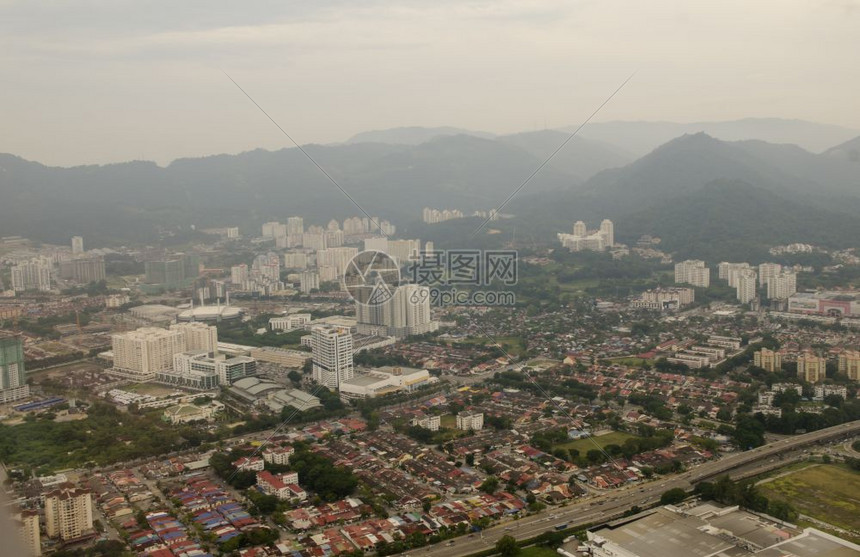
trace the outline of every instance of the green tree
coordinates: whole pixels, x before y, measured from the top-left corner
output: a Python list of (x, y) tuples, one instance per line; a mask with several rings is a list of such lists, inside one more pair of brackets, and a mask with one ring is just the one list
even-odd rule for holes
[(661, 496), (660, 503), (662, 505), (672, 505), (677, 504), (683, 501), (687, 496), (686, 492), (681, 488), (674, 488), (664, 492)]
[(495, 547), (496, 551), (503, 557), (511, 557), (517, 555), (520, 551), (516, 538), (509, 535), (504, 535), (496, 542)]

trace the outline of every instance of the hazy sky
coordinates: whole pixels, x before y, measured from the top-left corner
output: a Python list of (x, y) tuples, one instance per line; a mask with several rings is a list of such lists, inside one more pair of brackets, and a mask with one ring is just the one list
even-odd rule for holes
[(147, 159), (164, 164), (179, 157), (288, 146), (287, 141), (220, 72), (223, 67), (301, 143), (341, 141), (360, 131), (410, 125), (434, 126), (451, 125), (500, 133), (578, 124), (634, 70), (637, 75), (596, 120), (715, 120), (759, 116), (798, 118), (860, 128), (860, 0), (729, 0), (702, 2), (695, 0), (466, 1), (431, 0), (388, 2), (158, 0), (0, 1), (0, 150), (50, 164), (66, 165)]

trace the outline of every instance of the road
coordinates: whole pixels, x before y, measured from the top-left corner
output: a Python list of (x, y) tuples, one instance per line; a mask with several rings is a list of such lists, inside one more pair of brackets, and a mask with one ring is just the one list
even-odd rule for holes
[(513, 521), (508, 521), (484, 531), (455, 539), (452, 545), (446, 542), (410, 551), (414, 555), (446, 557), (457, 555), (468, 555), (494, 546), (497, 540), (506, 534), (522, 539), (531, 538), (562, 524), (572, 528), (590, 524), (607, 522), (618, 517), (635, 505), (642, 507), (658, 502), (663, 492), (678, 487), (689, 490), (694, 483), (735, 471), (741, 476), (745, 477), (765, 472), (769, 469), (786, 464), (786, 461), (777, 461), (777, 456), (814, 444), (860, 433), (860, 420), (853, 422), (785, 439), (745, 452), (733, 454), (699, 466), (687, 472), (659, 481), (624, 489), (589, 499), (583, 502)]

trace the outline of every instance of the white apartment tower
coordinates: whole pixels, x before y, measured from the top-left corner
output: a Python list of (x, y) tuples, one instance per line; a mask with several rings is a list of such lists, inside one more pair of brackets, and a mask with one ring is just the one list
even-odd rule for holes
[(356, 313), (359, 332), (363, 334), (378, 334), (384, 336), (402, 337), (430, 332), (438, 330), (438, 322), (432, 320), (430, 305), (430, 292), (428, 287), (414, 284), (405, 284), (398, 287), (388, 301), (378, 304), (371, 304), (361, 299), (363, 294), (370, 295), (370, 289), (365, 293), (358, 293), (356, 304)]
[(760, 286), (764, 286), (767, 285), (769, 280), (782, 272), (782, 265), (774, 263), (763, 263), (759, 265), (759, 272)]
[(756, 298), (757, 290), (757, 276), (755, 271), (751, 269), (747, 269), (738, 272), (732, 271), (735, 284), (737, 298), (740, 303), (745, 304), (750, 302)]
[(84, 247), (83, 238), (80, 236), (72, 236), (71, 240), (72, 255), (84, 254)]
[(574, 223), (573, 228), (573, 236), (583, 237), (587, 235), (587, 229), (586, 225), (583, 221), (579, 220)]
[(614, 246), (614, 225), (612, 221), (608, 219), (604, 219), (601, 223), (600, 228), (600, 232), (604, 237), (606, 246), (610, 248)]
[(689, 284), (700, 287), (709, 287), (710, 283), (710, 269), (705, 266), (705, 262), (700, 260), (686, 260), (675, 265), (675, 282)]
[(52, 263), (50, 259), (46, 258), (34, 258), (27, 261), (23, 261), (12, 267), (11, 272), (11, 277), (12, 287), (14, 291), (18, 292), (29, 290), (50, 291), (51, 287), (52, 269)]
[(158, 372), (173, 370), (173, 355), (186, 351), (186, 338), (184, 332), (177, 330), (169, 330), (153, 327), (144, 327), (130, 332), (112, 335), (112, 342), (114, 362), (110, 374), (137, 381), (152, 381)]
[(311, 345), (312, 349), (313, 379), (318, 383), (327, 387), (332, 390), (337, 390), (341, 382), (354, 378), (353, 347), (352, 336), (349, 329), (333, 326), (317, 326), (312, 329)]
[(205, 351), (208, 353), (214, 353), (218, 351), (217, 327), (198, 322), (176, 323), (170, 326), (170, 331), (179, 331), (185, 336), (185, 351)]
[(769, 299), (786, 299), (793, 295), (797, 292), (796, 281), (796, 273), (792, 271), (783, 271), (771, 277), (767, 280), (767, 294)]
[(49, 538), (58, 538), (65, 541), (79, 538), (93, 529), (93, 519), (92, 496), (90, 490), (74, 488), (70, 484), (50, 492), (45, 495), (45, 517), (46, 533)]
[(37, 557), (41, 555), (41, 541), (38, 512), (34, 510), (24, 510), (17, 517), (18, 526), (20, 538), (25, 552), (28, 557)]

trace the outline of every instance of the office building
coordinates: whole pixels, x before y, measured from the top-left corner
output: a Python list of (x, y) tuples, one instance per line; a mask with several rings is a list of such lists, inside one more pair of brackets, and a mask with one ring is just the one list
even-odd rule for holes
[(6, 403), (25, 398), (29, 395), (29, 387), (26, 382), (26, 376), (22, 338), (16, 336), (0, 333), (0, 403)]
[(229, 356), (222, 354), (203, 351), (191, 351), (173, 355), (173, 369), (157, 372), (155, 380), (160, 383), (196, 390), (209, 390), (216, 389), (220, 386), (228, 386), (243, 378), (256, 375), (257, 363), (253, 357), (243, 356)]
[(105, 280), (106, 276), (104, 259), (100, 257), (84, 257), (59, 262), (59, 272), (60, 278), (84, 284)]
[(826, 362), (825, 358), (820, 357), (808, 352), (798, 355), (797, 364), (797, 376), (802, 380), (811, 383), (817, 383), (824, 380), (826, 373)]
[(337, 390), (342, 382), (354, 378), (353, 348), (352, 335), (348, 329), (332, 326), (315, 326), (312, 330), (312, 339), (313, 377), (314, 381), (327, 387), (332, 390)]
[(34, 510), (25, 510), (15, 516), (22, 548), (27, 557), (37, 557), (42, 555), (41, 550), (41, 543), (40, 524), (38, 511)]
[(11, 268), (11, 277), (12, 289), (17, 292), (22, 292), (27, 290), (50, 291), (52, 280), (52, 263), (50, 259), (42, 257), (19, 262)]
[(70, 484), (64, 484), (59, 488), (44, 495), (45, 519), (46, 533), (49, 538), (67, 541), (78, 539), (93, 532), (93, 513), (92, 494), (90, 490), (77, 488)]
[(82, 236), (73, 236), (71, 239), (72, 254), (75, 255), (83, 254), (85, 250), (84, 249), (84, 244)]
[(780, 370), (782, 365), (782, 355), (780, 352), (772, 350), (763, 347), (761, 350), (754, 352), (754, 365), (769, 372), (774, 372)]
[(735, 284), (736, 292), (736, 297), (741, 304), (745, 304), (754, 300), (757, 295), (757, 279), (756, 272), (750, 268), (738, 271), (731, 270), (730, 277)]
[(860, 381), (860, 351), (853, 350), (855, 351), (846, 351), (839, 355), (838, 360), (838, 369), (839, 373), (847, 376), (851, 380), (856, 381)]
[(700, 260), (686, 260), (675, 265), (675, 283), (684, 284), (690, 284), (694, 286), (706, 288), (710, 286), (710, 269), (705, 266), (705, 262)]
[(797, 292), (796, 281), (796, 273), (792, 271), (783, 271), (771, 277), (767, 280), (767, 294), (769, 299), (777, 299), (781, 300), (788, 299)]
[(177, 330), (170, 330), (152, 327), (146, 327), (125, 333), (112, 335), (113, 368), (109, 370), (110, 374), (129, 380), (141, 382), (154, 380), (157, 373), (173, 370), (173, 356), (186, 351), (186, 338), (184, 332)]
[(269, 318), (269, 326), (272, 331), (276, 331), (287, 332), (303, 328), (311, 321), (312, 317), (310, 313), (297, 313), (279, 317)]
[(456, 425), (458, 429), (466, 431), (470, 430), (475, 431), (481, 430), (483, 427), (484, 418), (483, 413), (475, 413), (459, 412), (456, 417)]
[(218, 340), (216, 327), (200, 322), (186, 322), (171, 325), (169, 330), (181, 332), (185, 338), (185, 350), (190, 352), (193, 351), (203, 351), (211, 353), (217, 352)]
[(782, 265), (774, 263), (763, 263), (759, 265), (759, 272), (760, 286), (764, 287), (767, 285), (770, 279), (778, 275), (782, 272)]

